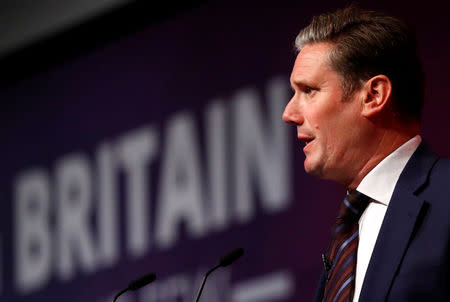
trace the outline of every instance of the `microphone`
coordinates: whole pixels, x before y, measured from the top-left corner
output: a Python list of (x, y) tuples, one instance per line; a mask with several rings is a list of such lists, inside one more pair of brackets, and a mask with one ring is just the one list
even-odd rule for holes
[(244, 252), (243, 248), (236, 248), (229, 253), (224, 256), (220, 259), (219, 266), (224, 267), (225, 267), (231, 264), (236, 260), (242, 256)]
[(332, 264), (328, 258), (326, 254), (322, 254), (322, 259), (324, 266), (325, 271), (327, 276), (327, 281), (329, 278), (329, 273), (331, 269), (332, 265)]
[(205, 275), (203, 279), (202, 283), (196, 298), (195, 302), (198, 302), (199, 300), (208, 276), (219, 267), (225, 267), (231, 264), (239, 258), (244, 254), (244, 249), (242, 248), (236, 248), (224, 256), (220, 258), (219, 264), (210, 269)]
[(156, 279), (156, 275), (154, 273), (150, 273), (130, 282), (127, 288), (126, 288), (122, 290), (114, 297), (113, 302), (115, 302), (119, 296), (128, 291), (128, 290), (135, 291), (154, 281)]

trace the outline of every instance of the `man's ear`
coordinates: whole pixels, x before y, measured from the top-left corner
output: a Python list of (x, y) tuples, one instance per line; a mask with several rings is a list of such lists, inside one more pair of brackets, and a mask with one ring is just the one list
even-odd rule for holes
[(363, 89), (364, 93), (363, 96), (364, 98), (362, 104), (362, 115), (368, 118), (373, 117), (383, 110), (387, 109), (391, 100), (392, 84), (390, 80), (387, 76), (383, 75), (376, 75), (368, 80), (365, 84)]

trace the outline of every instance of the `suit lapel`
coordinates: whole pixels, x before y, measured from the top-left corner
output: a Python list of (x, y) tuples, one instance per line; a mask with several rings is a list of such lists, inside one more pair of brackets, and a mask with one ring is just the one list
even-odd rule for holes
[(390, 202), (377, 239), (365, 277), (359, 301), (385, 301), (387, 297), (393, 281), (405, 253), (417, 219), (424, 203), (422, 199), (415, 194), (427, 183), (428, 175), (433, 165), (439, 157), (422, 143), (418, 148), (409, 161), (401, 175), (397, 184)]
[(385, 301), (396, 272), (400, 264), (415, 224), (418, 215), (423, 204), (423, 200), (421, 200), (405, 190), (397, 189), (392, 198), (377, 239), (366, 274), (361, 292), (360, 301)]

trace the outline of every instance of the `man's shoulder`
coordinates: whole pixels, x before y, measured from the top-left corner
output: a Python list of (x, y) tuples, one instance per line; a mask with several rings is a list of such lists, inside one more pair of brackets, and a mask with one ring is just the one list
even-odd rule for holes
[[(423, 173), (429, 174), (434, 176), (434, 178), (439, 178), (450, 177), (450, 158), (443, 157), (438, 154), (423, 140), (412, 156), (410, 162), (411, 160), (410, 170), (414, 170), (419, 169)], [(450, 182), (449, 184), (449, 190), (450, 188)]]
[(428, 202), (438, 207), (443, 210), (447, 210), (450, 209), (450, 158), (445, 158), (439, 157), (433, 166), (428, 177), (428, 179), (423, 189), (423, 191), (420, 195)]
[(445, 208), (450, 207), (450, 158), (442, 157), (432, 150), (426, 142), (422, 141), (408, 164), (404, 175), (407, 183), (414, 183), (413, 190), (417, 192), (419, 196), (427, 200), (428, 202), (441, 204)]
[(430, 183), (444, 187), (450, 192), (450, 159), (448, 158), (444, 158), (440, 157), (436, 162), (430, 172)]
[(450, 173), (450, 158), (440, 157), (436, 163), (436, 168), (443, 173), (448, 172), (446, 173)]

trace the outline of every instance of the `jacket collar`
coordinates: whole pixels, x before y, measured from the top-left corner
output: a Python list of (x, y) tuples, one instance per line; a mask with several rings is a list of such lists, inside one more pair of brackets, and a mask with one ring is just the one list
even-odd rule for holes
[(365, 277), (359, 300), (364, 302), (377, 301), (385, 301), (388, 295), (396, 273), (401, 263), (417, 219), (422, 208), (424, 200), (417, 196), (422, 189), (427, 185), (429, 174), (433, 166), (439, 158), (437, 155), (422, 142), (412, 156), (405, 167), (396, 185), (380, 230)]

